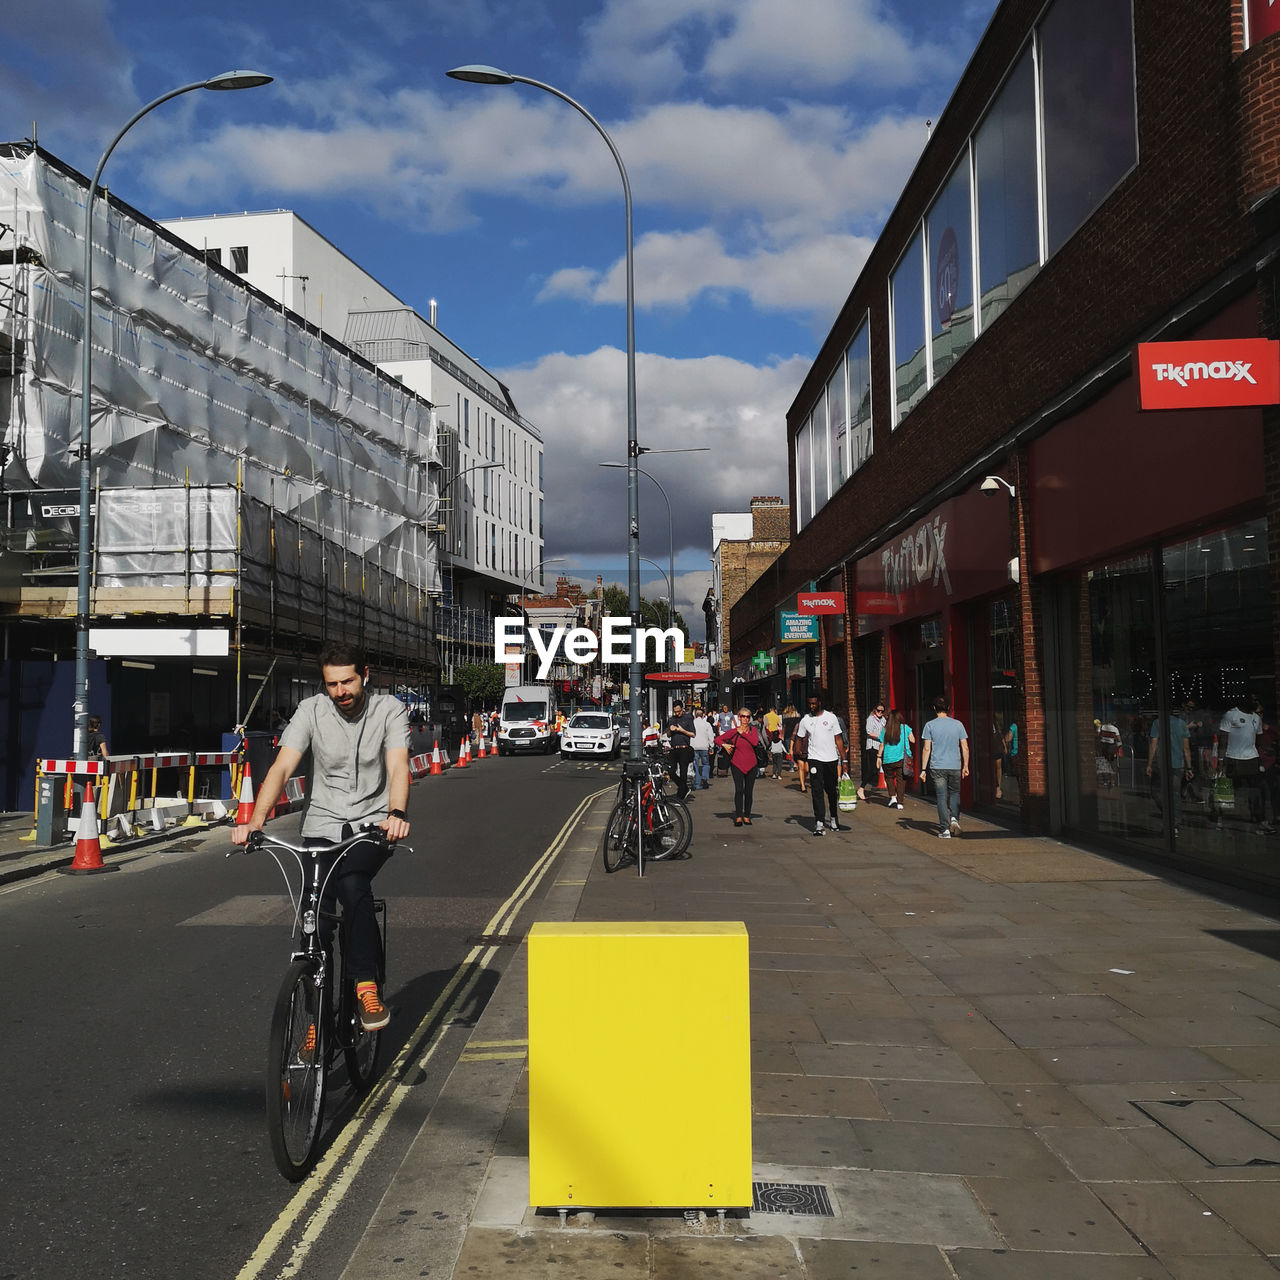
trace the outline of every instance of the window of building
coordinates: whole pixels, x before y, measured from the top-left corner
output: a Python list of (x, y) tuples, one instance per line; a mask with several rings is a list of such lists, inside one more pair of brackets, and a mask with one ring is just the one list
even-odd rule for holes
[(819, 398), (812, 415), (811, 445), (813, 480), (813, 515), (817, 514), (826, 504), (830, 495), (830, 430), (825, 392)]
[(230, 248), (231, 268), (236, 274), (245, 275), (249, 268), (249, 246), (234, 246)]
[(490, 473), (487, 469), (481, 472), (482, 477), (483, 495), (483, 510), (487, 513), (490, 508)]
[(1056, 0), (1038, 30), (1041, 63), (1046, 207), (1047, 253), (1052, 254), (1081, 226), (1138, 160), (1133, 39), (1131, 5), (1123, 0)]
[(895, 375), (895, 424), (900, 421), (925, 394), (928, 384), (927, 351), (925, 340), (925, 311), (923, 269), (923, 233), (918, 231), (891, 277), (890, 286), (891, 326)]
[(1036, 138), (1035, 70), (1031, 47), (1026, 48), (974, 137), (981, 323), (983, 330), (1006, 309), (1038, 269), (1040, 260)]
[(470, 443), (469, 420), (469, 398), (464, 397), (462, 403), (462, 413), (464, 437), (464, 445), (469, 447)]
[(829, 448), (832, 494), (848, 479), (851, 473), (849, 450), (846, 379), (845, 362), (842, 358), (836, 372), (829, 381), (826, 390), (826, 396), (829, 430)]
[(847, 372), (848, 401), (850, 474), (857, 471), (871, 456), (873, 448), (869, 322), (865, 320), (846, 352), (845, 361)]
[(813, 512), (812, 495), (811, 446), (812, 417), (805, 423), (797, 434), (795, 450), (795, 480), (797, 504), (797, 529), (804, 528), (809, 522)]
[(538, 488), (540, 492), (545, 492), (544, 476), (543, 471), (543, 465), (544, 455), (540, 450), (538, 453)]
[(932, 377), (936, 382), (972, 343), (974, 335), (970, 176), (969, 158), (967, 148), (926, 217), (931, 296)]
[(203, 255), (204, 261), (208, 264), (222, 266), (222, 253), (221, 248), (215, 247), (210, 248), (206, 247), (203, 251)]

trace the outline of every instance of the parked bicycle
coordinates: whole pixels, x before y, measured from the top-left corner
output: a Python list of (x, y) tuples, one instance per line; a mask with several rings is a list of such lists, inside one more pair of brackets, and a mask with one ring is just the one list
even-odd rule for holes
[[(303, 1179), (316, 1162), (329, 1075), (340, 1059), (345, 1062), (349, 1090), (359, 1097), (368, 1092), (375, 1079), (381, 1032), (363, 1030), (353, 980), (348, 977), (340, 916), (324, 906), (328, 883), (345, 855), (364, 841), (387, 844), (385, 833), (377, 826), (367, 826), (351, 836), (331, 844), (295, 846), (262, 831), (251, 833), (243, 851), (265, 850), (273, 857), (285, 881), (293, 909), (293, 951), (276, 999), (270, 1026), (266, 1073), (267, 1120), (272, 1153), (281, 1174), (292, 1182)], [(380, 925), (379, 988), (385, 983), (386, 931), (385, 900), (377, 899), (374, 906)], [(297, 872), (282, 859), (284, 853), (293, 856)], [(321, 934), (332, 932), (332, 943), (326, 946)]]
[(693, 832), (693, 821), (686, 803), (663, 791), (665, 772), (660, 762), (627, 760), (624, 767), (615, 802), (606, 824), (602, 853), (604, 868), (609, 874), (633, 862), (643, 876), (645, 859), (659, 861), (686, 856)]

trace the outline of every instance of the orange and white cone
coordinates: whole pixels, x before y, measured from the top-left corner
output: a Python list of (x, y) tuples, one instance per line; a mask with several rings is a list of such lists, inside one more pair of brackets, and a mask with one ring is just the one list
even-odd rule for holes
[(459, 769), (466, 768), (468, 763), (468, 739), (464, 736), (460, 742), (459, 752), (457, 762), (455, 767)]
[(485, 740), (483, 733), (478, 736), (478, 758), (486, 758), (487, 754)]
[(108, 867), (103, 864), (102, 859), (96, 803), (92, 783), (86, 783), (84, 798), (78, 825), (74, 859), (70, 866), (59, 869), (66, 874), (87, 874), (118, 870), (116, 866)]
[(441, 775), (442, 771), (442, 764), (438, 741), (437, 741), (433, 748), (429, 771), (429, 776)]
[(249, 760), (246, 756), (243, 770), (235, 820), (236, 825), (242, 825), (248, 823), (252, 817), (255, 800)]

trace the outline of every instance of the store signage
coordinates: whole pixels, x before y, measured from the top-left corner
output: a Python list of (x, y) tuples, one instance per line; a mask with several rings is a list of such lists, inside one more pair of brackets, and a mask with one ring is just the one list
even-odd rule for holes
[(1280, 32), (1280, 0), (1248, 0), (1249, 40), (1251, 46), (1255, 45), (1267, 38)]
[(1139, 344), (1136, 358), (1138, 363), (1140, 407), (1145, 410), (1247, 406), (1280, 403), (1280, 343), (1262, 338), (1231, 339)]
[(808, 643), (820, 640), (819, 619), (817, 615), (785, 611), (781, 613), (780, 642), (784, 644)]
[(797, 597), (797, 608), (801, 614), (824, 615), (842, 614), (845, 609), (845, 594), (841, 592), (816, 592), (812, 593), (800, 593)]
[(942, 585), (947, 595), (951, 595), (952, 587), (947, 568), (946, 551), (947, 521), (938, 516), (903, 536), (899, 543), (885, 547), (881, 554), (881, 564), (884, 575), (884, 589), (891, 594), (899, 594), (918, 584)]

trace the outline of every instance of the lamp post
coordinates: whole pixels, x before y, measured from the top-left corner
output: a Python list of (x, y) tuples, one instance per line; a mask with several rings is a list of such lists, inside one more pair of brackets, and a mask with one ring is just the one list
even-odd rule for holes
[(639, 625), (639, 527), (637, 461), (638, 456), (635, 372), (633, 234), (631, 193), (627, 173), (619, 151), (608, 133), (587, 109), (562, 91), (546, 83), (483, 65), (467, 65), (448, 71), (448, 77), (467, 82), (490, 85), (524, 84), (550, 93), (578, 111), (597, 131), (608, 147), (615, 161), (622, 181), (625, 213), (626, 338), (628, 521), (628, 606), (631, 616), (632, 648), (629, 666), (629, 715), (631, 735), (629, 759), (637, 764), (644, 759), (641, 735), (639, 690), (640, 672), (635, 633)]
[[(525, 583), (532, 585), (532, 576), (547, 564), (562, 563), (569, 557), (560, 556), (542, 560), (525, 574), (521, 586), (520, 606), (522, 623), (526, 621), (525, 606)], [(523, 678), (527, 655), (522, 641), (521, 673)]]
[[(653, 475), (643, 468), (636, 466), (637, 474), (645, 476), (655, 484), (663, 498), (667, 508), (669, 530), (668, 585), (668, 626), (671, 626), (674, 607), (674, 565), (672, 512), (668, 496), (660, 482)], [(598, 466), (609, 469), (623, 469), (628, 464), (616, 463), (600, 463)]]
[(272, 82), (273, 77), (256, 71), (235, 70), (169, 91), (143, 107), (121, 128), (101, 155), (88, 188), (83, 223), (84, 254), (82, 300), (81, 414), (80, 419), (80, 515), (79, 519), (73, 757), (82, 758), (86, 739), (88, 712), (88, 691), (90, 587), (90, 499), (92, 472), (91, 434), (92, 318), (92, 218), (101, 174), (114, 149), (131, 127), (156, 107), (182, 94), (201, 89), (224, 91), (258, 87)]

